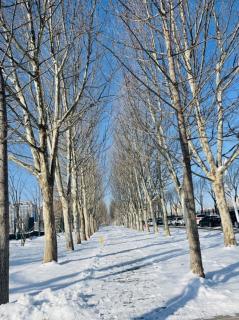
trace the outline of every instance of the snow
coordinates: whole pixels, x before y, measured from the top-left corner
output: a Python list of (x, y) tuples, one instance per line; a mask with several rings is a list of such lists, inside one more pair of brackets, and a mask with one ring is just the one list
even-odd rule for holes
[(10, 296), (10, 304), (0, 306), (0, 320), (86, 320), (107, 320), (120, 319), (145, 320), (168, 319), (172, 320), (207, 319), (221, 315), (233, 315), (239, 313), (239, 247), (223, 248), (223, 235), (220, 230), (212, 231), (200, 230), (200, 235), (203, 261), (207, 279), (201, 279), (190, 273), (189, 264), (188, 246), (184, 229), (172, 229), (172, 237), (164, 237), (162, 229), (159, 235), (151, 233), (144, 233), (131, 230), (122, 227), (111, 226), (103, 227), (91, 237), (89, 241), (77, 246), (74, 252), (66, 252), (64, 248), (64, 238), (61, 234), (58, 239), (59, 247), (59, 263), (42, 264), (43, 244), (43, 237), (27, 241), (24, 247), (20, 247), (20, 242), (11, 241)]

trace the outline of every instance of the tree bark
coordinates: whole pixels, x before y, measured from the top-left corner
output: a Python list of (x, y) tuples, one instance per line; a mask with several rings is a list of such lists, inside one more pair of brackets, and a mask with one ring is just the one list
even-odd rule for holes
[(46, 179), (40, 179), (39, 181), (42, 193), (43, 203), (43, 209), (44, 231), (45, 235), (44, 240), (44, 255), (43, 262), (46, 263), (53, 261), (57, 261), (57, 242), (55, 224), (55, 220), (53, 206), (53, 184)]
[(160, 200), (163, 213), (163, 217), (164, 227), (165, 235), (167, 236), (171, 236), (169, 227), (168, 222), (167, 210), (164, 197), (163, 192), (162, 192), (160, 196)]
[(66, 245), (66, 249), (69, 250), (74, 250), (74, 247), (72, 233), (71, 219), (70, 214), (70, 209), (69, 204), (67, 199), (61, 199), (63, 213), (64, 225), (64, 230)]
[(223, 179), (222, 175), (219, 175), (212, 184), (214, 193), (215, 195), (216, 201), (220, 214), (223, 231), (224, 237), (224, 245), (227, 246), (232, 246), (237, 245), (231, 219), (226, 200)]
[(239, 222), (239, 214), (237, 204), (237, 196), (235, 195), (232, 200), (233, 204), (233, 205), (235, 212), (237, 223), (238, 226)]
[(153, 208), (152, 201), (149, 195), (147, 193), (147, 199), (149, 206), (150, 216), (151, 216), (154, 227), (154, 233), (158, 233), (159, 231), (159, 230), (156, 220), (155, 214)]
[(184, 168), (183, 184), (185, 209), (184, 216), (187, 220), (186, 225), (190, 251), (190, 261), (191, 271), (201, 277), (205, 277), (202, 262), (200, 244), (198, 231), (195, 214), (196, 212), (194, 197), (193, 183), (192, 178), (191, 165), (189, 149), (186, 131), (185, 120), (182, 112), (178, 112), (179, 133), (180, 137), (180, 141), (182, 152)]
[(94, 232), (98, 231), (97, 230), (97, 223), (95, 217), (93, 223), (94, 221)]
[(18, 236), (20, 232), (20, 218), (19, 211), (20, 207), (19, 209), (20, 204), (18, 202), (14, 207), (16, 215), (16, 222), (15, 235), (15, 239), (18, 240)]
[(5, 85), (3, 76), (2, 72), (2, 68), (0, 65), (0, 304), (9, 303), (9, 210), (8, 187), (8, 171), (7, 148), (7, 115), (6, 106)]
[(81, 204), (78, 204), (78, 210), (80, 214), (80, 237), (82, 241), (86, 241), (87, 240), (86, 236), (85, 227), (85, 221), (83, 212), (83, 208), (79, 205)]
[[(85, 179), (84, 174), (82, 168), (81, 169), (81, 183), (82, 201), (82, 207), (84, 219), (84, 223), (85, 235), (86, 240), (89, 240), (90, 236), (89, 235), (89, 222), (87, 209), (86, 196), (86, 192)], [(83, 227), (82, 225), (81, 227)]]
[(144, 225), (144, 231), (150, 232), (149, 226), (147, 222), (147, 211), (144, 207), (143, 209), (143, 213)]
[(143, 231), (142, 216), (142, 212), (141, 208), (139, 208), (137, 214), (139, 227), (139, 231)]
[(172, 38), (173, 36), (170, 32), (170, 26), (168, 26), (168, 22), (166, 18), (167, 17), (163, 17), (163, 30), (165, 42), (167, 53), (169, 73), (170, 78), (169, 83), (171, 91), (171, 98), (173, 103), (176, 110), (177, 122), (180, 144), (182, 153), (183, 163), (183, 179), (184, 199), (186, 210), (185, 214), (187, 221), (187, 231), (189, 244), (190, 254), (190, 263), (191, 271), (201, 277), (205, 277), (202, 262), (200, 244), (198, 231), (196, 222), (194, 194), (192, 178), (191, 163), (188, 138), (187, 133), (187, 126), (186, 121), (184, 115), (183, 106), (181, 102), (179, 88), (176, 73), (176, 68), (173, 54), (172, 53)]
[(81, 243), (80, 228), (80, 215), (78, 201), (79, 203), (79, 194), (77, 177), (75, 159), (75, 153), (73, 149), (72, 152), (72, 160), (71, 173), (72, 181), (71, 185), (72, 205), (73, 214), (74, 226), (75, 242), (76, 244), (80, 244)]
[(74, 205), (73, 207), (73, 212), (74, 226), (75, 240), (76, 244), (81, 244), (80, 227), (80, 219), (79, 215), (78, 210), (77, 211)]
[(94, 234), (94, 230), (93, 219), (94, 219), (92, 214), (89, 215), (90, 225), (90, 236)]
[(59, 196), (61, 203), (63, 214), (64, 226), (64, 230), (66, 245), (66, 249), (69, 250), (74, 250), (74, 247), (72, 235), (72, 231), (70, 215), (70, 208), (68, 198), (65, 192), (63, 185), (62, 179), (59, 162), (57, 158), (56, 175), (56, 182)]

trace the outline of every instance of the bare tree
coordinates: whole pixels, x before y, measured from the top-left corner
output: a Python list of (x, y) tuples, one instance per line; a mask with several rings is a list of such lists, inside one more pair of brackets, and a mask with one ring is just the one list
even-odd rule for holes
[[(177, 48), (175, 34), (175, 23), (172, 17), (174, 13), (174, 8), (173, 1), (145, 1), (141, 3), (119, 1), (120, 5), (117, 8), (116, 13), (125, 27), (127, 34), (126, 40), (122, 39), (119, 43), (126, 42), (125, 49), (130, 53), (122, 55), (108, 47), (108, 49), (120, 62), (131, 75), (135, 78), (147, 89), (157, 97), (161, 106), (166, 110), (169, 108), (174, 112), (174, 123), (177, 129), (183, 166), (183, 182), (181, 192), (183, 199), (184, 214), (186, 218), (187, 224), (190, 253), (191, 268), (192, 272), (204, 277), (201, 255), (199, 238), (195, 215), (195, 206), (192, 177), (191, 162), (191, 157), (188, 138), (188, 122), (187, 113), (185, 107), (185, 99), (181, 87), (183, 73), (180, 73), (179, 55), (175, 54)], [(130, 54), (135, 60), (136, 64), (129, 64), (126, 59)]]
[(9, 178), (9, 194), (11, 202), (13, 207), (14, 213), (14, 231), (16, 240), (17, 240), (19, 235), (20, 235), (21, 241), (21, 245), (24, 246), (25, 242), (25, 232), (26, 230), (25, 225), (25, 221), (23, 221), (23, 219), (20, 215), (20, 209), (22, 198), (23, 190), (24, 192), (25, 181), (23, 181), (22, 176), (16, 172), (14, 173), (10, 173)]
[[(44, 262), (57, 261), (57, 245), (53, 207), (53, 195), (59, 138), (61, 134), (60, 130), (71, 114), (78, 106), (91, 76), (91, 62), (96, 58), (91, 56), (94, 51), (93, 40), (97, 35), (93, 27), (96, 8), (96, 0), (88, 6), (84, 6), (82, 1), (77, 2), (53, 1), (41, 2), (38, 6), (38, 1), (25, 1), (17, 4), (15, 11), (6, 6), (2, 16), (2, 23), (6, 37), (5, 41), (9, 44), (8, 61), (5, 70), (8, 75), (8, 90), (15, 100), (15, 104), (10, 105), (12, 121), (12, 129), (18, 143), (27, 145), (31, 154), (22, 154), (16, 146), (11, 155), (11, 159), (28, 170), (36, 176), (40, 184), (43, 200), (43, 211), (45, 234)], [(62, 92), (64, 85), (64, 79), (75, 77), (77, 85), (69, 91), (68, 102), (68, 108), (66, 109)], [(19, 27), (11, 33), (13, 16), (15, 16)], [(76, 47), (79, 54), (75, 57)], [(71, 63), (72, 68), (68, 67)]]
[(38, 234), (40, 237), (43, 225), (42, 216), (42, 198), (41, 191), (38, 183), (34, 188), (30, 190), (29, 195), (31, 198), (35, 208), (35, 216), (37, 224), (37, 228)]
[(204, 208), (204, 202), (205, 190), (206, 190), (205, 186), (207, 182), (202, 178), (198, 178), (200, 179), (195, 179), (194, 181), (195, 199), (197, 202), (200, 208), (200, 211), (203, 212)]
[[(192, 159), (201, 170), (201, 174), (211, 181), (222, 221), (225, 246), (236, 245), (236, 242), (226, 201), (223, 177), (225, 172), (237, 157), (239, 152), (237, 125), (237, 117), (232, 117), (233, 112), (238, 114), (238, 98), (231, 95), (238, 80), (238, 58), (237, 54), (239, 41), (238, 9), (234, 1), (222, 2), (217, 6), (214, 1), (199, 2), (193, 7), (189, 1), (177, 1), (169, 0), (136, 2), (119, 0), (115, 6), (115, 14), (125, 28), (125, 34), (114, 41), (114, 46), (108, 49), (123, 66), (128, 73), (147, 91), (156, 97), (152, 107), (157, 111), (174, 113), (171, 125), (177, 130), (183, 167), (183, 183), (177, 186), (181, 194), (180, 198), (186, 219), (190, 246), (191, 265), (192, 271), (204, 277), (201, 259), (199, 238), (195, 218), (195, 204), (192, 175)], [(125, 44), (123, 54), (121, 50), (122, 44)], [(230, 136), (230, 146), (226, 142)]]
[(7, 117), (6, 100), (5, 83), (3, 76), (2, 64), (0, 64), (0, 304), (8, 303), (9, 299), (9, 210), (8, 187), (8, 171), (7, 148)]
[(234, 209), (236, 217), (236, 220), (235, 225), (238, 226), (239, 224), (239, 217), (238, 204), (237, 204), (239, 197), (238, 191), (239, 189), (239, 167), (237, 163), (236, 162), (226, 171), (225, 178), (225, 186), (226, 192), (232, 202)]
[(72, 228), (70, 208), (71, 192), (71, 165), (72, 167), (71, 154), (72, 156), (71, 146), (70, 129), (68, 129), (66, 133), (63, 137), (67, 142), (66, 146), (66, 150), (64, 150), (66, 154), (65, 159), (59, 151), (56, 162), (56, 183), (60, 200), (61, 202), (63, 214), (64, 224), (64, 231), (66, 242), (66, 246), (67, 250), (74, 250), (74, 247), (72, 235)]
[[(176, 48), (182, 52), (183, 67), (187, 74), (187, 78), (191, 95), (188, 102), (192, 109), (192, 113), (196, 130), (190, 127), (190, 148), (196, 160), (207, 178), (211, 180), (222, 222), (225, 246), (236, 245), (236, 241), (226, 201), (223, 178), (225, 171), (233, 162), (239, 154), (239, 147), (237, 139), (237, 135), (231, 127), (236, 124), (231, 117), (232, 110), (237, 111), (237, 101), (232, 102), (229, 97), (230, 92), (238, 79), (238, 65), (231, 61), (237, 60), (237, 51), (239, 43), (239, 24), (237, 19), (234, 19), (234, 14), (238, 14), (238, 10), (235, 6), (234, 1), (229, 1), (226, 6), (224, 2), (218, 7), (212, 1), (206, 1), (203, 6), (198, 7), (199, 11), (192, 12), (194, 23), (195, 26), (201, 18), (202, 23), (197, 29), (190, 39), (187, 35), (188, 30), (192, 27), (192, 17), (187, 14), (186, 9), (187, 3), (181, 3), (179, 7), (180, 22), (174, 22), (175, 36), (177, 44)], [(210, 24), (214, 25), (214, 35), (216, 40), (214, 46), (214, 50), (210, 50), (208, 45), (212, 36), (209, 30), (211, 30)], [(226, 137), (230, 135), (233, 147), (227, 152)], [(183, 34), (183, 41), (180, 42), (176, 29), (180, 30), (180, 38)], [(214, 134), (209, 134), (213, 125), (216, 129)], [(209, 83), (214, 88), (207, 90), (206, 88)], [(194, 139), (198, 135), (199, 148)], [(177, 10), (175, 10), (174, 21), (176, 21)], [(202, 44), (200, 44), (201, 35), (204, 40)], [(226, 124), (230, 118), (231, 125)], [(225, 10), (227, 10), (228, 15), (225, 15)], [(230, 26), (226, 30), (225, 26)]]
[(1, 48), (0, 55), (0, 191), (0, 258), (0, 304), (9, 303), (9, 205), (8, 182), (8, 123), (7, 112), (6, 89), (6, 79), (4, 79), (4, 62), (8, 51), (8, 47), (6, 44), (2, 43), (4, 38), (4, 34), (2, 26), (2, 13), (3, 5), (1, 0), (0, 3), (0, 44)]

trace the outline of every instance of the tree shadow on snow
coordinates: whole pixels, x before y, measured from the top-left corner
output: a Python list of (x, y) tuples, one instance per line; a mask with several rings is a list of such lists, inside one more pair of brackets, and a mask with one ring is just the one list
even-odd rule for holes
[[(176, 243), (183, 241), (187, 241), (186, 236), (179, 239), (175, 240), (173, 238), (169, 237), (168, 240), (169, 241), (159, 242), (159, 244), (166, 244), (172, 242), (178, 242)], [(140, 238), (133, 241), (133, 242), (138, 242), (142, 241), (153, 240), (151, 239), (153, 238), (148, 236), (155, 235), (154, 233), (149, 233), (151, 234), (144, 234), (139, 236), (145, 236), (147, 237)], [(106, 246), (112, 246), (124, 244), (131, 244), (132, 242), (132, 240), (129, 239), (128, 241), (124, 241), (108, 244), (106, 242)], [(127, 239), (129, 238), (131, 237), (127, 237)], [(132, 238), (134, 238), (133, 236)]]
[[(139, 250), (153, 246), (158, 246), (161, 244), (150, 244), (152, 245), (148, 245), (141, 247), (136, 247), (124, 250), (118, 251), (112, 253), (104, 254), (100, 254), (99, 256), (100, 258), (103, 257), (113, 256), (118, 254), (127, 253), (132, 251)], [(66, 260), (58, 263), (61, 265), (64, 265), (72, 262), (81, 261), (95, 258), (97, 256), (95, 255), (96, 256), (85, 257), (76, 259)]]
[(220, 283), (225, 283), (229, 281), (231, 279), (237, 276), (239, 276), (239, 262), (236, 262), (236, 263), (229, 265), (221, 269), (214, 271), (213, 271), (206, 273), (206, 278), (216, 283), (211, 285), (215, 286)]
[[(176, 313), (180, 309), (184, 307), (188, 302), (196, 298), (200, 287), (201, 283), (199, 278), (193, 278), (189, 283), (183, 290), (180, 294), (176, 296), (169, 300), (161, 306), (158, 307), (140, 316), (132, 318), (132, 320), (154, 320), (158, 319), (163, 320), (167, 319), (170, 316)], [(216, 271), (206, 273), (206, 281), (211, 280), (210, 286), (216, 286), (221, 283), (224, 283), (237, 276), (239, 276), (239, 262), (232, 264), (221, 269)]]
[(92, 259), (96, 257), (96, 255), (94, 256), (92, 256), (80, 258), (65, 260), (57, 263), (60, 265), (63, 265), (68, 264), (74, 262), (82, 261)]
[[(100, 254), (99, 257), (105, 257), (114, 256), (118, 254), (127, 253), (134, 251), (140, 250), (156, 246), (160, 246), (166, 244), (168, 244), (168, 242), (162, 242), (160, 243), (156, 243), (145, 245), (146, 246), (136, 247), (119, 251), (116, 251), (112, 253)], [(95, 256), (88, 256), (90, 257), (85, 257), (81, 258), (66, 260), (58, 263), (58, 264), (63, 265), (73, 262), (86, 260), (91, 259), (97, 257)], [(177, 241), (177, 243), (179, 242), (181, 241)], [(147, 257), (146, 255), (145, 259)]]
[(97, 279), (101, 279), (116, 275), (122, 273), (142, 268), (151, 265), (155, 263), (166, 261), (182, 255), (188, 255), (188, 253), (181, 249), (175, 249), (156, 254), (150, 255), (133, 260), (130, 260), (125, 262), (121, 262), (117, 264), (111, 265), (101, 268), (97, 269), (97, 272), (101, 272), (111, 270), (109, 271), (113, 271), (116, 267), (116, 269), (129, 266), (130, 267), (129, 269), (125, 269), (107, 274), (94, 278), (92, 278), (92, 280)]
[[(34, 295), (42, 291), (42, 290), (50, 288), (51, 290), (55, 290), (63, 288), (68, 286), (71, 284), (76, 284), (77, 282), (78, 281), (74, 281), (65, 283), (66, 282), (58, 284), (60, 285), (55, 285), (59, 282), (74, 278), (80, 274), (80, 272), (75, 272), (77, 273), (73, 273), (66, 275), (53, 278), (47, 280), (34, 283), (30, 283), (24, 286), (19, 287), (15, 288), (10, 288), (9, 292), (11, 293), (9, 294), (23, 293), (27, 293), (31, 295)], [(13, 281), (15, 282), (18, 280), (16, 279)]]
[(31, 256), (26, 257), (22, 257), (18, 259), (15, 258), (10, 260), (10, 267), (20, 266), (26, 264), (41, 262), (43, 260), (37, 256), (34, 257), (30, 255)]
[(198, 291), (200, 287), (200, 279), (196, 278), (195, 278), (190, 281), (190, 282), (183, 290), (181, 293), (174, 297), (169, 300), (161, 306), (158, 307), (140, 316), (138, 316), (131, 319), (134, 320), (154, 320), (158, 319), (163, 320), (167, 319), (169, 316), (175, 314), (178, 310), (186, 305), (189, 301), (194, 299), (197, 297)]
[(182, 249), (173, 249), (164, 252), (150, 255), (136, 259), (127, 261), (125, 262), (121, 262), (117, 264), (112, 265), (99, 269), (99, 271), (102, 271), (111, 270), (114, 268), (118, 268), (129, 265), (130, 264), (134, 264), (146, 261), (152, 259), (151, 263), (157, 262), (153, 259), (151, 258), (158, 258), (156, 257), (167, 255), (169, 256), (164, 257), (166, 258), (160, 258), (160, 261), (163, 261), (168, 258), (172, 258), (172, 255), (168, 255), (168, 254), (174, 253), (178, 253), (175, 255), (177, 256), (181, 255)]
[(166, 242), (162, 242), (164, 243), (157, 243), (149, 244), (144, 246), (138, 247), (139, 246), (135, 247), (132, 248), (119, 251), (116, 251), (112, 253), (109, 253), (100, 255), (100, 257), (104, 257), (113, 256), (119, 254), (126, 253), (130, 252), (144, 249), (156, 246), (160, 246), (168, 243)]
[[(129, 239), (132, 238), (136, 238), (134, 237), (126, 237), (125, 241), (116, 242), (107, 244), (106, 242), (106, 246), (112, 246), (124, 244), (132, 243), (132, 241), (134, 242), (151, 240), (153, 239), (149, 237), (145, 237), (141, 238), (134, 240)], [(142, 235), (140, 236), (142, 237)], [(121, 238), (122, 240), (122, 237)], [(127, 239), (129, 240), (126, 240)]]
[[(91, 281), (104, 279), (112, 276), (127, 272), (133, 271), (153, 264), (161, 261), (165, 261), (174, 258), (183, 254), (189, 254), (181, 249), (174, 249), (168, 251), (128, 261), (119, 263), (114, 265), (110, 265), (106, 267), (100, 268), (96, 270), (97, 272), (112, 271), (109, 273), (104, 274), (101, 276), (95, 277), (91, 269), (66, 275), (53, 278), (43, 281), (34, 283), (30, 283), (26, 285), (19, 287), (10, 289), (10, 293), (23, 293), (27, 292), (31, 295), (35, 295), (41, 292), (42, 290), (50, 288), (53, 291), (68, 287), (75, 284), (88, 280)], [(73, 280), (76, 277), (85, 271), (86, 276), (80, 279)], [(113, 272), (115, 268), (117, 269), (126, 267), (129, 266), (129, 268), (124, 269)], [(13, 281), (17, 283), (17, 278)], [(146, 260), (151, 259), (148, 261)]]

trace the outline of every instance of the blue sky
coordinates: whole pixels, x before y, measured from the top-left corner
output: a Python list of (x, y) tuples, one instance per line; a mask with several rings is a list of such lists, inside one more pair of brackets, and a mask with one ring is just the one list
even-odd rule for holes
[[(101, 123), (99, 130), (99, 140), (103, 135), (107, 129), (107, 138), (104, 150), (102, 156), (102, 165), (105, 173), (104, 178), (104, 182), (106, 187), (105, 192), (105, 201), (108, 205), (111, 200), (111, 195), (109, 183), (110, 172), (110, 168), (111, 148), (113, 141), (113, 127), (112, 127), (114, 115), (117, 113), (118, 109), (117, 96), (120, 91), (121, 84), (122, 80), (122, 76), (120, 70), (118, 70), (118, 64), (108, 51), (105, 55), (102, 65), (102, 69), (106, 76), (110, 75), (113, 71), (114, 74), (110, 85), (109, 92), (110, 97), (105, 105), (105, 109), (104, 118)], [(108, 14), (107, 11), (108, 0), (102, 0), (103, 6), (100, 10), (99, 18), (100, 18), (102, 25), (102, 29), (105, 33), (102, 39), (107, 45), (110, 45), (111, 37), (114, 32), (118, 32), (120, 30), (114, 30), (116, 27), (113, 17)], [(35, 187), (37, 182), (35, 178), (30, 173), (23, 169), (11, 163), (9, 165), (9, 172), (13, 173), (18, 172), (21, 177), (25, 181), (26, 190), (23, 194), (24, 200), (28, 200), (30, 196), (31, 192)], [(212, 207), (213, 203), (210, 196), (205, 192), (205, 202), (207, 207)]]

